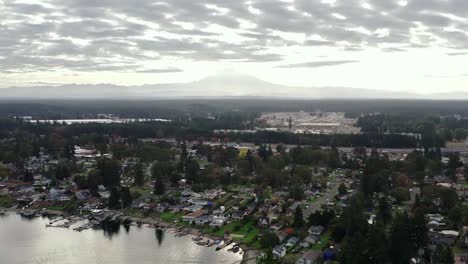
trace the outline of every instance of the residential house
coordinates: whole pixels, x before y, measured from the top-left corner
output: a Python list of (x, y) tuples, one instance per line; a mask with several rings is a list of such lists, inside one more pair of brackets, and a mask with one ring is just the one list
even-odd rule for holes
[(454, 261), (455, 260), (454, 264), (464, 264), (468, 263), (468, 253), (456, 253), (454, 257), (455, 257)]
[(273, 253), (274, 258), (277, 259), (283, 258), (286, 254), (287, 251), (285, 246), (283, 245), (278, 245), (274, 247), (272, 251)]
[(200, 217), (206, 213), (206, 210), (198, 210), (198, 211), (190, 213), (186, 215), (182, 216), (182, 221), (189, 222), (189, 223), (193, 223), (196, 219)]
[(239, 220), (243, 220), (246, 214), (246, 212), (241, 210), (235, 210), (237, 211), (233, 211), (231, 215), (231, 219), (241, 221)]
[(300, 240), (298, 237), (291, 237), (287, 240), (286, 245), (286, 247), (289, 248), (294, 246), (298, 244)]
[(320, 241), (320, 237), (319, 236), (311, 235), (309, 236), (307, 236), (300, 244), (300, 246), (304, 248), (308, 248), (313, 245)]
[(317, 264), (321, 254), (321, 252), (316, 250), (312, 250), (305, 252), (296, 262), (296, 264)]
[(220, 207), (214, 210), (213, 209), (213, 214), (221, 214), (225, 212), (225, 206), (220, 206)]
[(203, 205), (195, 204), (192, 205), (184, 208), (184, 211), (193, 212), (191, 213), (197, 212), (203, 209)]
[(311, 226), (308, 231), (309, 235), (312, 235), (319, 236), (323, 233), (324, 229), (324, 227), (320, 225), (316, 226)]
[(194, 223), (197, 225), (205, 225), (209, 223), (210, 223), (211, 219), (210, 216), (206, 215), (203, 215), (199, 217), (194, 220)]

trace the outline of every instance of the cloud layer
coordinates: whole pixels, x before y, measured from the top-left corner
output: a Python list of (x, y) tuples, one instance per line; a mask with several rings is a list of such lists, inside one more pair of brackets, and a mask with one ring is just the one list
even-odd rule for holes
[(81, 72), (95, 72), (104, 71), (154, 73), (181, 72), (181, 68), (172, 66), (155, 68), (147, 66), (153, 63), (187, 61), (205, 61), (268, 62), (280, 67), (321, 67), (356, 62), (352, 60), (341, 60), (319, 61), (297, 64), (286, 64), (282, 61), (299, 49), (326, 47), (349, 51), (360, 51), (370, 47), (379, 49), (384, 52), (394, 52), (431, 47), (439, 47), (451, 50), (451, 55), (466, 54), (468, 49), (468, 0), (316, 0), (250, 0), (246, 1), (208, 0), (163, 0), (159, 1), (141, 0), (58, 0), (24, 1), (0, 0), (0, 73), (16, 73), (67, 70)]

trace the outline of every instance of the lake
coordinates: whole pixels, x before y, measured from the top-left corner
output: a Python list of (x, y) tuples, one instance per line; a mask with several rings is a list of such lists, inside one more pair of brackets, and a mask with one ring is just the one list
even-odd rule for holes
[(208, 248), (197, 245), (191, 240), (191, 236), (177, 237), (170, 233), (143, 226), (123, 226), (119, 224), (100, 230), (87, 229), (79, 233), (71, 229), (44, 227), (49, 222), (47, 218), (38, 218), (28, 219), (13, 213), (9, 213), (0, 217), (0, 263), (11, 264), (117, 264), (174, 263), (239, 263), (243, 255), (229, 252), (225, 249), (218, 251), (213, 247)]

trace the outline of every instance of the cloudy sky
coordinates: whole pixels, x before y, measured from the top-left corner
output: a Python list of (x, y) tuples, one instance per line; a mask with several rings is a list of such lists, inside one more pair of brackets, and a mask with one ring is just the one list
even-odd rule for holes
[(270, 82), (294, 86), (333, 86), (430, 93), (468, 90), (468, 0), (202, 0), (56, 0), (26, 1), (0, 0), (0, 87), (61, 83), (109, 83), (125, 85), (182, 82), (190, 82), (210, 75), (232, 73), (249, 74)]

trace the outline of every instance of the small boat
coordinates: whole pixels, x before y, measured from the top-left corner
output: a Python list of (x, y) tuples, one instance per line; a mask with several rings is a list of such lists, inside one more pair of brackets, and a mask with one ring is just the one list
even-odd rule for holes
[(185, 236), (189, 234), (188, 232), (181, 232), (175, 235), (177, 237), (181, 237)]
[(195, 236), (197, 237), (192, 237), (192, 240), (195, 241), (199, 241), (203, 240), (203, 236)]
[(227, 244), (222, 240), (217, 244), (219, 246), (216, 247), (216, 251), (223, 249)]
[(206, 247), (210, 247), (215, 245), (216, 244), (215, 241), (214, 241), (210, 242), (210, 243), (206, 245)]
[(206, 246), (211, 242), (208, 240), (204, 241), (200, 241), (196, 242), (197, 245), (204, 246)]
[(240, 247), (236, 245), (236, 247), (235, 245), (232, 249), (232, 252), (235, 253), (239, 252), (240, 248)]

